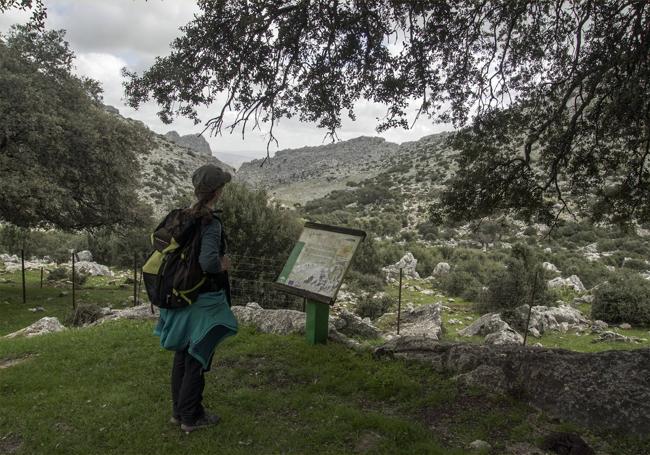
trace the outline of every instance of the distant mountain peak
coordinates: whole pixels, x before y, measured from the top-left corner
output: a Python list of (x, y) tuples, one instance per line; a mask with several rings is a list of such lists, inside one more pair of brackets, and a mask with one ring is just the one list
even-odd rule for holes
[(189, 134), (181, 136), (177, 131), (171, 130), (163, 136), (168, 140), (180, 146), (188, 148), (202, 155), (208, 156), (212, 156), (212, 152), (209, 144), (203, 136), (196, 134)]

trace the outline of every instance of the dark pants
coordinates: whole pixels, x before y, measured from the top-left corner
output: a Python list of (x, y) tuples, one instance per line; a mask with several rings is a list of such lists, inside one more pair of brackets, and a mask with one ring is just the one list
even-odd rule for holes
[(203, 392), (205, 385), (204, 373), (202, 364), (188, 353), (187, 349), (183, 351), (176, 351), (174, 357), (171, 378), (171, 383), (173, 406), (173, 415), (183, 423), (189, 425), (193, 424), (204, 415), (204, 409), (202, 405)]

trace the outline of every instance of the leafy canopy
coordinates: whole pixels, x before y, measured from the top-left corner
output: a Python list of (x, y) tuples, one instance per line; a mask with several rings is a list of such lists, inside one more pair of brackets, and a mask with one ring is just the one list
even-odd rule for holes
[(148, 211), (138, 204), (135, 192), (139, 175), (136, 153), (148, 145), (148, 131), (106, 112), (101, 103), (101, 87), (96, 81), (71, 75), (71, 68), (74, 56), (64, 38), (64, 31), (35, 31), (25, 27), (14, 27), (7, 36), (0, 36), (0, 220), (24, 227), (52, 226), (67, 229), (77, 229), (119, 225), (137, 225), (148, 216)]
[[(355, 102), (365, 100), (381, 103), (387, 107), (386, 116), (378, 121), (378, 130), (411, 125), (410, 101), (420, 100), (417, 115), (463, 127), (454, 144), (461, 151), (458, 171), (435, 213), (460, 221), (503, 211), (548, 222), (573, 206), (564, 197), (571, 192), (574, 209), (597, 220), (620, 222), (650, 219), (650, 178), (647, 161), (650, 150), (650, 4), (644, 0), (435, 1), (391, 0), (344, 2), (333, 0), (199, 0), (202, 13), (182, 29), (183, 35), (172, 43), (172, 51), (140, 75), (127, 71), (126, 95), (134, 108), (151, 97), (161, 106), (160, 117), (168, 122), (177, 114), (198, 120), (196, 106), (217, 103), (221, 106), (206, 124), (214, 133), (241, 128), (242, 133), (265, 122), (273, 141), (273, 126), (279, 119), (293, 117), (316, 123), (334, 137), (344, 111), (353, 119)], [(228, 124), (230, 110), (236, 112), (235, 120)]]

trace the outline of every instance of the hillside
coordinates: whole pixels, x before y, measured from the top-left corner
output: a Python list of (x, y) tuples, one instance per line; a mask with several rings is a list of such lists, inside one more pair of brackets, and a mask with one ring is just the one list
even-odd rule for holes
[[(163, 215), (180, 197), (192, 191), (191, 176), (195, 169), (206, 164), (214, 164), (234, 173), (234, 169), (230, 166), (213, 156), (208, 143), (203, 137), (192, 135), (180, 136), (176, 131), (170, 131), (164, 135), (160, 135), (149, 130), (151, 134), (150, 139), (151, 147), (144, 153), (138, 156), (141, 183), (138, 195), (142, 201), (150, 205), (156, 217)], [(149, 129), (141, 122), (122, 117), (115, 108), (108, 107), (107, 111), (121, 118), (127, 122), (136, 122), (143, 128)]]

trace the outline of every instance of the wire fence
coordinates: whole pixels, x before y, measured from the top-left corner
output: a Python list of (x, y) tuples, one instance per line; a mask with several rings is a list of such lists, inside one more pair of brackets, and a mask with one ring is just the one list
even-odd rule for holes
[[(125, 304), (134, 306), (148, 301), (142, 282), (142, 261), (134, 254), (132, 269), (116, 271), (112, 276), (107, 276), (100, 285), (88, 284), (83, 277), (85, 273), (75, 252), (71, 253), (70, 262), (57, 264), (51, 263), (36, 267), (31, 262), (26, 265), (24, 249), (19, 258), (22, 296), (22, 302), (28, 304), (34, 289), (53, 288), (60, 289), (60, 297), (69, 299), (71, 308), (75, 309), (78, 303), (101, 303), (110, 297), (104, 295), (106, 291), (120, 291)], [(279, 291), (273, 287), (273, 283), (281, 271), (284, 264), (283, 260), (268, 257), (258, 256), (228, 255), (231, 259), (230, 277), (232, 304), (241, 305), (251, 302), (259, 303), (263, 308), (276, 308), (303, 309), (303, 299)], [(33, 275), (26, 277), (26, 271), (38, 273), (36, 281)], [(58, 275), (51, 274), (55, 269), (59, 269)], [(59, 271), (65, 268), (65, 272)]]

